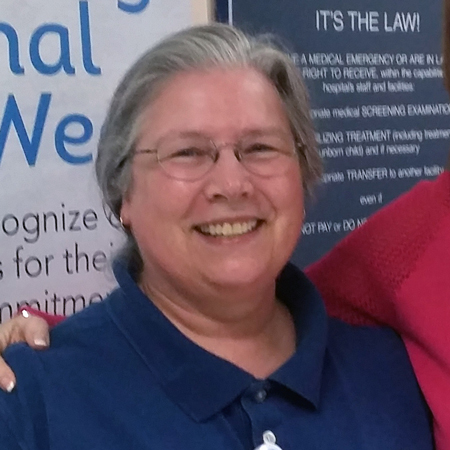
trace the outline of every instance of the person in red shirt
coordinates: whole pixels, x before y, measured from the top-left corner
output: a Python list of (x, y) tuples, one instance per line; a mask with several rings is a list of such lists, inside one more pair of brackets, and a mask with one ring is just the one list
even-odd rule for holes
[(450, 174), (448, 169), (434, 181), (424, 181), (376, 214), (364, 225), (352, 233), (319, 261), (308, 268), (306, 272), (322, 294), (330, 314), (353, 324), (385, 324), (396, 330), (403, 339), (423, 393), (433, 414), (435, 438), (438, 450), (450, 450), (450, 334), (449, 330), (450, 314)]

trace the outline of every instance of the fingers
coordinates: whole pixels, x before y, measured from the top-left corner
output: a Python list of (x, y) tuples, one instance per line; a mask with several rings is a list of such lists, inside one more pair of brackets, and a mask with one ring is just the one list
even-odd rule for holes
[[(14, 342), (14, 335), (15, 323), (20, 323), (19, 317), (16, 316), (7, 322), (0, 325), (0, 352), (3, 352), (5, 348), (9, 345)], [(7, 392), (11, 392), (15, 386), (16, 380), (13, 372), (0, 356), (0, 388)]]
[[(19, 342), (24, 342), (36, 349), (42, 349), (48, 347), (49, 343), (49, 327), (44, 319), (36, 317), (24, 312), (24, 315), (20, 314), (14, 317), (7, 322), (0, 325), (0, 352), (3, 352), (11, 344)], [(12, 391), (16, 383), (16, 379), (13, 372), (0, 356), (0, 388), (8, 392)]]
[(23, 332), (23, 341), (33, 348), (38, 349), (43, 349), (49, 346), (49, 327), (46, 321), (42, 318), (31, 315), (22, 321), (23, 325), (22, 334)]
[(11, 392), (14, 388), (16, 384), (16, 379), (14, 374), (10, 368), (5, 362), (3, 358), (0, 357), (0, 388), (5, 391), (7, 392)]

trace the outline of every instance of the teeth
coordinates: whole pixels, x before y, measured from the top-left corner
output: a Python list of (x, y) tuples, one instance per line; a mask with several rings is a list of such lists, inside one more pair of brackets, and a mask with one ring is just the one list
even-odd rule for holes
[(220, 224), (215, 224), (201, 225), (199, 230), (203, 233), (213, 236), (222, 236), (229, 237), (241, 235), (252, 231), (256, 228), (257, 220), (251, 220), (247, 222), (237, 223), (232, 224), (227, 222)]
[(235, 234), (242, 234), (242, 227), (240, 223), (236, 223), (238, 224), (233, 224), (232, 229), (232, 233)]
[(222, 234), (226, 236), (228, 236), (232, 234), (233, 232), (233, 227), (232, 225), (228, 223), (224, 223), (222, 226)]

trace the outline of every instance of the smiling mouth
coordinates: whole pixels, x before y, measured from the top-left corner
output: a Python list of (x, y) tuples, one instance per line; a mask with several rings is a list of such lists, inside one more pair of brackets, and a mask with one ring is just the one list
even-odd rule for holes
[(264, 220), (253, 219), (248, 221), (242, 222), (233, 222), (235, 223), (226, 222), (215, 224), (205, 224), (193, 227), (202, 234), (209, 236), (218, 237), (231, 237), (240, 236), (252, 232), (262, 224)]

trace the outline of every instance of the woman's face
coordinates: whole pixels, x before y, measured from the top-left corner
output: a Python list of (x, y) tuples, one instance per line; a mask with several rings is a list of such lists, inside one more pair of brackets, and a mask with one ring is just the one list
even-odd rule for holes
[[(205, 176), (194, 181), (187, 181), (170, 178), (157, 162), (154, 154), (138, 154), (134, 156), (132, 166), (132, 184), (124, 200), (121, 213), (124, 224), (130, 228), (139, 246), (144, 262), (143, 282), (155, 286), (171, 286), (194, 291), (204, 286), (216, 288), (238, 289), (266, 285), (273, 282), (293, 251), (300, 233), (303, 216), (303, 198), (302, 181), (297, 158), (292, 157), (285, 173), (269, 177), (251, 174), (234, 156), (232, 145), (251, 132), (275, 132), (293, 139), (285, 110), (275, 89), (269, 81), (257, 71), (248, 68), (214, 69), (181, 73), (170, 79), (143, 113), (136, 149), (153, 149), (161, 139), (182, 134), (193, 133), (209, 138), (221, 147), (219, 159)], [(221, 233), (225, 224), (226, 234)]]

